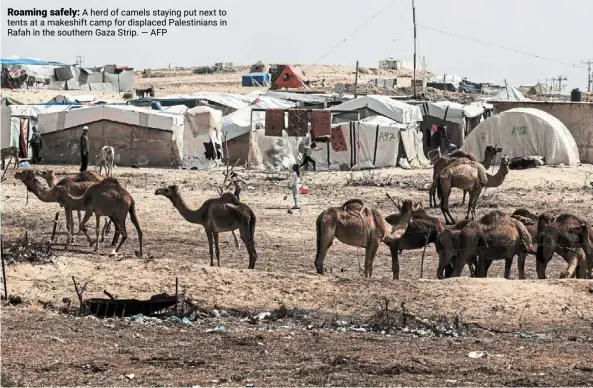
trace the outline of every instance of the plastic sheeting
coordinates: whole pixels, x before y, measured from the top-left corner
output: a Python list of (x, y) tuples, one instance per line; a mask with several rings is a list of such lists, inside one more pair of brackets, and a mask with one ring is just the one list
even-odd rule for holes
[(330, 110), (355, 111), (366, 108), (368, 108), (381, 115), (391, 119), (399, 123), (406, 124), (422, 121), (422, 116), (420, 108), (400, 101), (394, 100), (388, 97), (377, 95), (366, 95), (330, 108)]
[(186, 111), (184, 116), (183, 145), (182, 163), (181, 164), (183, 168), (195, 168), (202, 169), (217, 166), (220, 160), (211, 160), (207, 159), (205, 154), (206, 150), (204, 143), (209, 143), (222, 145), (221, 133), (222, 121), (222, 111), (204, 106), (198, 106)]
[(517, 89), (511, 86), (507, 86), (493, 97), (487, 100), (504, 101), (532, 101), (527, 98)]
[(484, 113), (484, 107), (477, 105), (463, 105), (455, 102), (447, 101), (439, 101), (437, 102), (426, 102), (419, 105), (422, 111), (422, 115), (434, 117), (461, 125), (465, 124), (465, 117), (477, 117)]
[(1, 107), (1, 120), (0, 124), (1, 132), (1, 148), (6, 148), (11, 146), (11, 107)]
[(467, 137), (462, 147), (463, 151), (474, 153), (480, 161), (484, 159), (485, 146), (497, 144), (503, 148), (503, 153), (510, 157), (535, 156), (545, 156), (547, 165), (555, 165), (562, 164), (572, 166), (580, 163), (578, 148), (574, 139), (564, 124), (553, 116), (543, 111), (531, 108), (515, 108), (490, 117), (478, 125)]

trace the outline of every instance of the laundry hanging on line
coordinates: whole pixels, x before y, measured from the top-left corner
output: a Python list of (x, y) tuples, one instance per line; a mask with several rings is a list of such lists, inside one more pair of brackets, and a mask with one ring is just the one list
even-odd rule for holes
[(288, 111), (288, 125), (287, 132), (288, 136), (297, 137), (306, 137), (308, 132), (308, 110), (304, 109), (295, 109)]
[(314, 138), (331, 137), (331, 113), (329, 109), (321, 109), (317, 110), (313, 110), (311, 116), (311, 130)]
[(342, 128), (339, 126), (332, 128), (331, 133), (331, 142), (332, 150), (335, 152), (344, 152), (348, 150), (346, 143), (346, 142)]
[(285, 128), (284, 109), (266, 109), (265, 128), (265, 135), (273, 137), (282, 137), (282, 132)]

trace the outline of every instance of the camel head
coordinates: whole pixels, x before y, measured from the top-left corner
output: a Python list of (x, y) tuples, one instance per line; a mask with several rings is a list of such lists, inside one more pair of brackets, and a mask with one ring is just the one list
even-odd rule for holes
[(579, 227), (569, 228), (569, 233), (575, 235), (579, 238), (580, 242), (585, 250), (591, 249), (591, 238), (590, 227), (589, 223), (585, 221), (578, 226)]
[(501, 167), (505, 167), (509, 166), (510, 162), (510, 157), (506, 155), (504, 155), (501, 159)]
[(49, 182), (50, 181), (56, 177), (54, 171), (52, 170), (40, 170), (42, 171), (37, 171), (35, 174), (45, 180)]
[(159, 188), (155, 191), (155, 195), (160, 195), (164, 196), (168, 198), (172, 198), (174, 196), (179, 194), (179, 187), (176, 185), (170, 185), (165, 187)]
[(29, 169), (25, 170), (15, 173), (15, 178), (23, 182), (27, 188), (27, 190), (31, 192), (35, 189), (38, 188), (40, 182), (38, 180), (34, 171)]
[(402, 200), (399, 208), (401, 213), (404, 214), (408, 212), (412, 213), (419, 210), (423, 209), (423, 205), (421, 203), (410, 200)]
[(503, 148), (498, 146), (497, 144), (494, 146), (490, 146), (490, 145), (486, 147), (486, 155), (491, 154), (493, 157), (497, 155), (495, 154), (501, 153), (503, 150)]

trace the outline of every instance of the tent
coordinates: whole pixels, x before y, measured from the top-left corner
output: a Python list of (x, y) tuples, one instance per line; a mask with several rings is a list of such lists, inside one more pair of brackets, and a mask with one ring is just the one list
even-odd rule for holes
[(462, 76), (452, 75), (445, 75), (441, 76), (435, 76), (427, 82), (427, 87), (431, 87), (436, 89), (449, 91), (454, 92), (458, 91), (463, 80)]
[(511, 86), (507, 86), (499, 92), (494, 96), (490, 98), (487, 98), (487, 100), (500, 101), (532, 101), (525, 97), (518, 89)]
[(359, 121), (352, 121), (347, 123), (333, 124), (332, 131), (340, 130), (345, 138), (346, 151), (336, 151), (331, 143), (318, 143), (319, 150), (313, 152), (313, 158), (316, 162), (318, 169), (340, 170), (344, 168), (355, 168), (363, 166), (367, 168), (380, 167), (396, 167), (401, 156), (399, 152), (405, 152), (408, 164), (413, 167), (422, 168), (430, 165), (423, 152), (423, 135), (416, 125), (404, 125), (382, 116), (372, 116)]
[(9, 147), (13, 145), (11, 141), (12, 136), (11, 135), (11, 111), (10, 107), (6, 106), (1, 106), (1, 118), (0, 122), (1, 134), (1, 148), (3, 149)]
[(475, 153), (479, 160), (484, 160), (484, 150), (486, 146), (497, 144), (503, 148), (503, 153), (510, 157), (533, 156), (542, 156), (546, 158), (546, 164), (551, 165), (563, 164), (573, 166), (580, 163), (578, 149), (574, 139), (564, 124), (550, 114), (540, 110), (531, 108), (515, 108), (490, 117), (478, 125), (466, 139), (462, 148), (463, 151)]
[(199, 169), (211, 167), (218, 165), (222, 156), (222, 141), (221, 137), (222, 117), (222, 111), (205, 106), (198, 106), (186, 111), (184, 115), (183, 147), (181, 167), (186, 168), (197, 168)]
[(258, 73), (247, 73), (242, 76), (242, 87), (267, 87), (271, 85), (270, 77), (269, 73), (260, 72)]
[(300, 68), (295, 66), (284, 66), (284, 68), (274, 83), (276, 87), (283, 88), (306, 88), (309, 80), (304, 74)]
[(98, 105), (85, 107), (72, 108), (58, 112), (43, 113), (38, 115), (38, 127), (44, 139), (44, 148), (41, 156), (50, 163), (79, 163), (79, 139), (84, 125), (89, 127), (90, 154), (97, 154), (104, 145), (112, 145), (116, 151), (115, 162), (120, 165), (157, 166), (169, 166), (179, 164), (181, 160), (183, 147), (183, 131), (184, 119), (182, 115), (124, 105)]
[[(363, 118), (377, 115), (381, 115), (391, 119), (399, 123), (404, 124), (415, 123), (423, 120), (422, 115), (419, 107), (412, 105), (380, 95), (365, 95), (330, 108), (330, 110), (335, 110), (359, 112), (361, 118)], [(342, 114), (337, 117), (346, 117), (350, 121), (357, 118), (347, 114)]]

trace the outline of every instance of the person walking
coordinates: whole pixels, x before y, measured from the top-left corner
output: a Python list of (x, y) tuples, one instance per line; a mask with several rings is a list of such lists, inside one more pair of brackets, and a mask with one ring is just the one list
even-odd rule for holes
[(83, 172), (87, 170), (89, 157), (89, 147), (88, 130), (88, 126), (84, 126), (83, 129), (83, 133), (80, 138), (81, 165), (80, 170), (80, 172)]
[(34, 164), (40, 163), (41, 159), (39, 155), (43, 145), (43, 141), (41, 135), (38, 131), (37, 126), (33, 126), (33, 133), (30, 141), (32, 149), (32, 156), (31, 163)]
[(312, 164), (313, 168), (313, 171), (316, 171), (316, 162), (313, 160), (312, 155), (313, 151), (317, 151), (322, 149), (321, 148), (317, 148), (317, 146), (315, 142), (313, 142), (309, 145), (304, 145), (304, 157), (302, 162), (299, 167), (305, 167), (307, 171), (308, 169), (309, 171), (309, 164)]
[(297, 163), (292, 166), (292, 171), (289, 177), (288, 182), (289, 187), (292, 191), (294, 203), (293, 210), (297, 210), (300, 209), (300, 202), (299, 200), (301, 183), (300, 176), (300, 167)]

